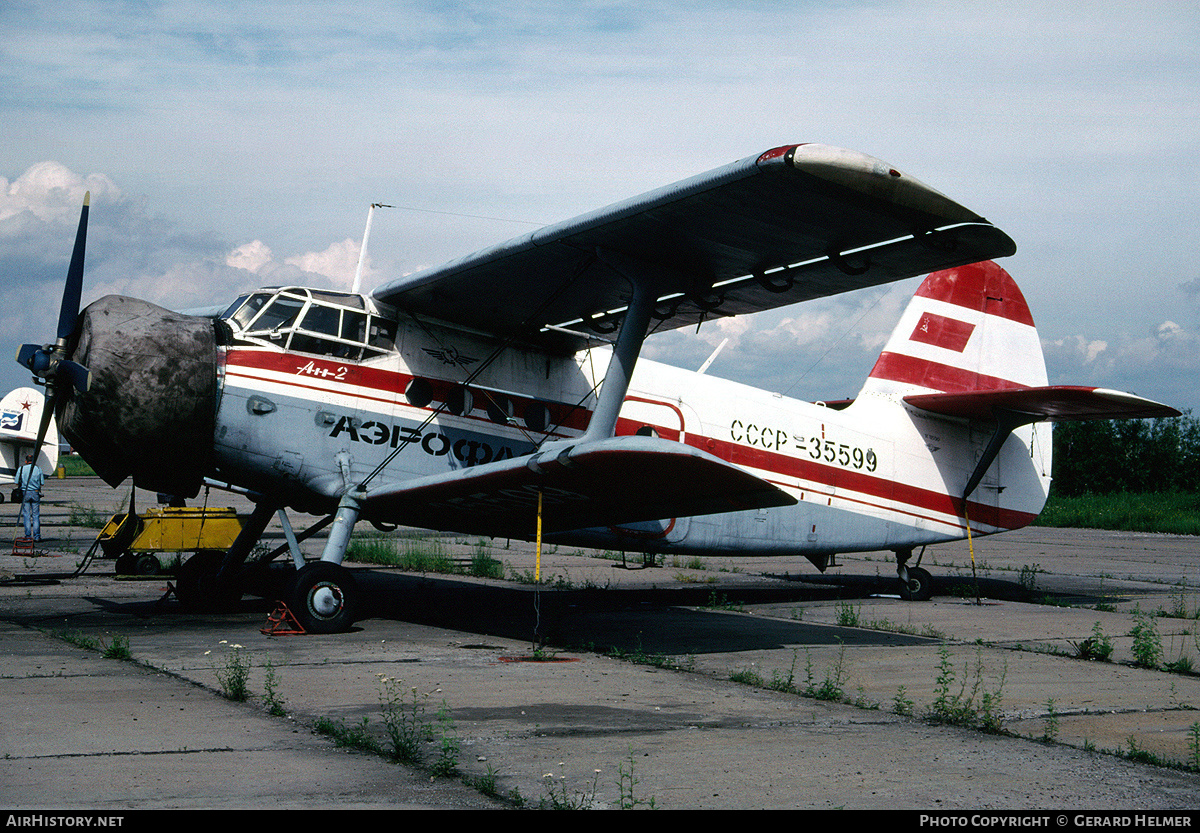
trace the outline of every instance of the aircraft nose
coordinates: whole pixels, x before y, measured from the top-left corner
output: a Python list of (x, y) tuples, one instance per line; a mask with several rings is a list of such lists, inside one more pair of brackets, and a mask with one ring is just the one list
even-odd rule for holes
[(182, 315), (140, 300), (121, 296), (105, 296), (83, 310), (76, 330), (79, 338), (70, 358), (92, 371), (90, 389), (68, 395), (58, 416), (60, 432), (104, 480), (114, 487), (131, 475), (138, 488), (190, 497), (196, 495), (212, 463), (217, 383), (216, 342), (212, 319)]

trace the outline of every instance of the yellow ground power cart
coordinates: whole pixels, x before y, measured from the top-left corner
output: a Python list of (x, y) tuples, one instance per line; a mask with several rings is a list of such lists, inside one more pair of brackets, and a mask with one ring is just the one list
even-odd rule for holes
[(140, 513), (122, 513), (113, 515), (102, 530), (97, 540), (105, 557), (116, 559), (116, 574), (121, 575), (155, 575), (171, 564), (183, 562), (189, 554), (202, 550), (227, 551), (241, 531), (243, 521), (232, 508), (168, 507), (150, 507)]

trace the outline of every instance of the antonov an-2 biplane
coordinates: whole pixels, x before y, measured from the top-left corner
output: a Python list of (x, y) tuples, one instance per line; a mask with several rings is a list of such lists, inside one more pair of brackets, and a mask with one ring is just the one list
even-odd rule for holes
[[(244, 490), (257, 502), (239, 538), (226, 553), (202, 552), (187, 560), (176, 591), (187, 604), (206, 605), (241, 596), (247, 558), (271, 517), (287, 508), (323, 517), (299, 537), (285, 524), (297, 568), (287, 602), (310, 631), (333, 632), (350, 627), (359, 596), (352, 573), (341, 566), (352, 530), (358, 521), (653, 553), (802, 556), (825, 570), (835, 553), (893, 550), (906, 598), (928, 598), (931, 576), (909, 560), (918, 546), (1024, 527), (1042, 510), (1050, 480), (1052, 420), (1177, 415), (1176, 410), (1129, 394), (1081, 387), (1050, 386), (1030, 309), (1012, 278), (991, 260), (1015, 251), (1011, 238), (983, 218), (890, 165), (859, 153), (817, 144), (786, 145), (452, 262), (384, 283), (368, 295), (295, 287), (267, 288), (240, 296), (221, 313), (187, 316), (127, 297), (106, 296), (79, 313), (87, 210), (85, 202), (53, 346), (23, 345), (17, 357), (47, 387), (61, 432), (107, 483), (191, 496), (207, 482)], [(696, 372), (637, 359), (644, 340), (652, 334), (929, 273), (852, 403), (807, 403)], [(321, 560), (305, 563), (293, 540), (329, 525)]]

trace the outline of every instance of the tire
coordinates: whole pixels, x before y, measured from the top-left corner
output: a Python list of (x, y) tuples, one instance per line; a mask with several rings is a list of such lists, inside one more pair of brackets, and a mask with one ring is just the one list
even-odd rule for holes
[(292, 613), (307, 632), (323, 634), (347, 632), (353, 625), (358, 601), (357, 585), (350, 571), (340, 565), (331, 562), (317, 561), (306, 565), (297, 572), (292, 582), (287, 602)]
[(129, 551), (127, 550), (117, 557), (115, 562), (114, 569), (116, 575), (134, 575), (137, 558)]
[(912, 601), (929, 601), (932, 597), (932, 579), (930, 573), (922, 568), (914, 567), (907, 569), (908, 582), (901, 581), (901, 598)]
[(157, 555), (153, 553), (146, 553), (137, 557), (133, 567), (133, 574), (141, 576), (149, 576), (158, 575), (161, 571), (161, 564)]

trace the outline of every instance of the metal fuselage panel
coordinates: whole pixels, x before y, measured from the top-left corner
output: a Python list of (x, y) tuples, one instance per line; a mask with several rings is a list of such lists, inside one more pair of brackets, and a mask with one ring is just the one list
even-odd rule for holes
[[(221, 348), (216, 444), (217, 475), (232, 483), (273, 493), (277, 499), (303, 511), (329, 512), (345, 489), (369, 476), (390, 456), (374, 483), (402, 481), (527, 454), (543, 441), (582, 435), (611, 354), (605, 347), (562, 358), (509, 346), (488, 362), (498, 345), (484, 337), (446, 328), (406, 325), (402, 319), (395, 352), (359, 364), (256, 345)], [(556, 542), (636, 551), (744, 555), (788, 553), (810, 555), (902, 548), (966, 537), (960, 494), (991, 434), (991, 427), (943, 418), (907, 406), (896, 397), (864, 394), (844, 411), (787, 398), (741, 384), (644, 360), (637, 364), (616, 433), (648, 432), (690, 445), (746, 468), (798, 498), (795, 506), (674, 519), (625, 528), (589, 529), (553, 536)], [(1046, 425), (1016, 430), (965, 507), (974, 534), (986, 534), (1027, 525), (1042, 510), (1049, 484), (1050, 440)], [(545, 430), (534, 430), (534, 410), (551, 415)], [(452, 398), (461, 413), (434, 412)], [(454, 391), (469, 380), (467, 403)], [(432, 397), (423, 403), (419, 387)]]

